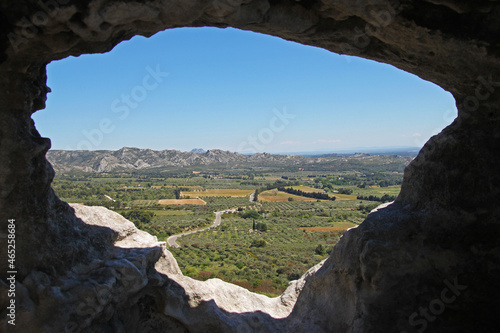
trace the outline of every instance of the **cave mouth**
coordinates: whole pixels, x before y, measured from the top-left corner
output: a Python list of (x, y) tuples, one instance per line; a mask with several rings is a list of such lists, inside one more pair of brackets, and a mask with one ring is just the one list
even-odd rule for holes
[[(153, 319), (155, 315), (135, 305), (139, 292), (155, 294), (159, 314), (175, 318), (187, 331), (250, 331), (265, 328), (269, 331), (367, 331), (380, 332), (428, 330), (435, 332), (497, 332), (500, 294), (498, 283), (498, 254), (500, 185), (500, 153), (498, 149), (500, 85), (500, 69), (497, 47), (499, 3), (489, 1), (467, 3), (456, 1), (369, 1), (330, 3), (315, 1), (168, 1), (91, 1), (84, 3), (53, 1), (36, 4), (27, 0), (13, 6), (9, 3), (1, 5), (2, 26), (0, 80), (1, 126), (0, 219), (4, 234), (14, 219), (18, 237), (16, 262), (20, 263), (16, 283), (24, 284), (18, 296), (25, 302), (26, 319), (17, 323), (28, 332), (34, 325), (57, 331), (82, 326), (88, 331), (114, 331), (139, 322), (133, 318)], [(142, 270), (137, 270), (130, 261), (118, 263), (112, 260), (98, 272), (110, 272), (108, 281), (93, 279), (83, 271), (106, 253), (112, 258), (114, 236), (108, 228), (88, 228), (75, 217), (75, 212), (58, 200), (51, 188), (54, 173), (45, 157), (51, 141), (40, 137), (30, 116), (43, 107), (46, 94), (46, 63), (73, 55), (107, 52), (120, 42), (136, 35), (150, 36), (165, 29), (186, 26), (227, 26), (269, 34), (339, 53), (353, 55), (386, 63), (435, 83), (453, 95), (457, 102), (458, 116), (454, 122), (428, 141), (405, 170), (401, 193), (394, 204), (370, 216), (361, 226), (347, 233), (337, 245), (335, 251), (322, 268), (307, 277), (291, 313), (285, 320), (275, 320), (262, 311), (266, 306), (246, 308), (239, 298), (223, 309), (213, 298), (201, 298), (197, 290), (187, 296), (182, 286), (155, 274), (153, 255), (145, 259), (141, 251), (131, 251)], [(93, 282), (117, 291), (79, 312), (81, 300), (96, 293)], [(112, 281), (128, 282), (132, 275), (138, 279), (137, 289), (123, 288)], [(63, 273), (70, 271), (78, 283), (60, 284)], [(0, 274), (6, 279), (7, 261), (3, 250)], [(65, 297), (59, 293), (75, 286), (82, 288)], [(217, 294), (218, 288), (214, 285), (207, 293)], [(143, 308), (150, 309), (148, 300), (143, 298)], [(62, 311), (53, 311), (55, 304)]]
[[(120, 149), (124, 146), (151, 148), (152, 141), (137, 142), (138, 137), (151, 137), (160, 142), (181, 142), (188, 137), (197, 137), (199, 141), (190, 142), (192, 147), (199, 147), (204, 140), (207, 121), (194, 108), (206, 107), (210, 118), (217, 118), (221, 131), (245, 121), (233, 108), (250, 103), (244, 117), (256, 118), (270, 116), (255, 109), (271, 109), (277, 104), (287, 104), (301, 124), (282, 133), (276, 133), (276, 140), (287, 144), (303, 139), (308, 127), (319, 133), (314, 137), (308, 132), (314, 145), (325, 143), (332, 145), (363, 136), (366, 142), (358, 142), (358, 146), (366, 146), (398, 124), (412, 124), (391, 137), (393, 147), (405, 140), (407, 146), (421, 147), (429, 136), (420, 132), (437, 132), (454, 119), (452, 98), (433, 85), (399, 70), (369, 61), (342, 57), (335, 54), (275, 38), (264, 38), (258, 34), (236, 30), (188, 28), (162, 32), (153, 37), (126, 42), (104, 55), (92, 55), (61, 60), (48, 66), (48, 85), (53, 90), (48, 98), (46, 112), (56, 113), (57, 124), (42, 112), (36, 113), (33, 117), (39, 131), (54, 138), (54, 149), (95, 151)], [(184, 254), (181, 269), (190, 276), (203, 279), (222, 276), (185, 262)], [(91, 205), (111, 205), (112, 209), (126, 215), (131, 203), (116, 208), (116, 200), (123, 200), (108, 192), (105, 197), (114, 203), (96, 199)], [(277, 271), (295, 280), (318, 262), (310, 262), (308, 267), (293, 269), (281, 264)], [(69, 202), (80, 202), (90, 200), (60, 194), (62, 190), (56, 173), (55, 189), (60, 198)], [(352, 137), (341, 140), (330, 137), (318, 123), (326, 123), (337, 127), (328, 130), (338, 136), (354, 132)], [(222, 104), (216, 93), (228, 95), (227, 91), (238, 84), (242, 87), (234, 90), (233, 103)], [(164, 138), (158, 132), (171, 132), (168, 121), (173, 119), (173, 127), (187, 126), (179, 132)], [(81, 119), (67, 112), (68, 103), (73, 103), (79, 113), (87, 110)], [(244, 138), (258, 132), (260, 127), (245, 128), (249, 132), (240, 138), (229, 140), (246, 142)], [(293, 59), (285, 66), (275, 69), (287, 54)], [(250, 289), (253, 278), (235, 282)], [(93, 171), (100, 175), (114, 172), (104, 168)], [(56, 170), (62, 174), (69, 173), (54, 161)], [(115, 184), (105, 183), (105, 175), (102, 183), (110, 192)], [(151, 119), (165, 126), (163, 130), (151, 124)], [(147, 229), (164, 241), (164, 233), (157, 233)], [(193, 118), (202, 117), (200, 125), (194, 124)], [(291, 71), (297, 84), (289, 84)], [(217, 88), (208, 90), (201, 86), (211, 84)], [(202, 100), (199, 105), (188, 103), (194, 99)], [(241, 260), (234, 259), (233, 263), (240, 269)], [(187, 249), (204, 248), (196, 243)], [(269, 77), (281, 78), (265, 84)], [(183, 115), (175, 115), (184, 104)], [(367, 100), (358, 105), (357, 96)], [(331, 109), (335, 116), (325, 113), (324, 109)], [(132, 188), (136, 185), (126, 183), (119, 185)], [(297, 69), (300, 63), (313, 64)], [(158, 67), (161, 75), (157, 77), (153, 75)], [(146, 224), (134, 220), (141, 229)], [(331, 65), (321, 73), (319, 67)], [(254, 99), (261, 100), (259, 104), (251, 105)], [(240, 144), (227, 150), (236, 149), (245, 146)], [(340, 134), (341, 128), (353, 128)], [(305, 256), (315, 256), (317, 252), (312, 251)], [(415, 125), (422, 118), (430, 120)], [(173, 253), (180, 260), (180, 250)], [(341, 77), (330, 81), (324, 77)], [(188, 63), (196, 63), (195, 68), (190, 68)], [(68, 137), (79, 133), (76, 140)], [(319, 250), (324, 260), (326, 251)], [(370, 112), (361, 112), (363, 108), (370, 108)], [(245, 71), (240, 68), (245, 65), (250, 67)], [(277, 149), (270, 143), (266, 148)], [(271, 44), (280, 44), (274, 50)], [(227, 63), (236, 58), (236, 64)], [(73, 93), (75, 84), (80, 88)], [(54, 128), (61, 132), (50, 133)], [(236, 81), (233, 76), (243, 76)], [(323, 249), (332, 247), (325, 243)], [(266, 62), (270, 56), (276, 59)], [(172, 72), (169, 68), (179, 69)]]

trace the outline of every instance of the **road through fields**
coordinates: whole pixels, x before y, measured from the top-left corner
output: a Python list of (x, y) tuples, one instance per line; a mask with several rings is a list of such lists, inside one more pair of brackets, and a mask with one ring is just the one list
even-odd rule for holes
[(177, 248), (181, 246), (176, 243), (177, 239), (181, 237), (199, 232), (205, 231), (210, 229), (218, 227), (221, 223), (221, 215), (224, 213), (232, 212), (236, 212), (236, 209), (229, 209), (223, 211), (215, 212), (216, 216), (214, 223), (209, 227), (203, 229), (186, 232), (180, 234), (169, 236), (171, 237), (167, 238), (167, 243), (169, 247), (172, 247)]

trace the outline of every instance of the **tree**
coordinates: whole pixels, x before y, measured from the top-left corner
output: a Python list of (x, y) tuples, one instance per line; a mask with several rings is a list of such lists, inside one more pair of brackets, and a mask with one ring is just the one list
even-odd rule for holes
[(254, 229), (258, 230), (262, 232), (267, 232), (267, 224), (263, 223), (256, 223), (256, 225), (254, 221)]
[(250, 247), (265, 247), (266, 244), (264, 240), (253, 240)]
[(151, 222), (154, 216), (153, 212), (149, 211), (134, 209), (135, 210), (126, 211), (122, 213), (122, 216), (131, 221), (137, 224), (137, 223), (141, 223), (145, 224)]
[(316, 247), (315, 252), (315, 253), (322, 256), (326, 254), (326, 249), (324, 245), (322, 244), (320, 244)]
[(256, 219), (260, 219), (261, 217), (258, 212), (257, 212), (253, 210), (248, 210), (241, 214), (241, 217), (246, 219), (251, 218)]

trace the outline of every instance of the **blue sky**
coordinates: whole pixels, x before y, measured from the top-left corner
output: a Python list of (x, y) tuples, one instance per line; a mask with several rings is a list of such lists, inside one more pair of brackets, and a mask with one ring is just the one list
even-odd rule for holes
[(42, 136), (51, 137), (53, 149), (118, 149), (124, 146), (141, 148), (190, 150), (196, 148), (254, 152), (338, 151), (363, 147), (422, 146), (429, 137), (439, 132), (456, 117), (455, 103), (451, 95), (435, 85), (388, 65), (353, 57), (342, 56), (317, 48), (286, 41), (275, 37), (233, 29), (201, 28), (183, 28), (164, 31), (149, 38), (137, 37), (118, 45), (109, 53), (72, 57), (48, 64), (48, 84), (52, 91), (48, 96), (47, 107), (34, 115), (36, 126)]

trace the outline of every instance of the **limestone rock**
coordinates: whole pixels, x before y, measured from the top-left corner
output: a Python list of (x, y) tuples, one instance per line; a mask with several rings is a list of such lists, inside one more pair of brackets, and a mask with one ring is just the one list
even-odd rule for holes
[[(175, 0), (126, 1), (122, 0), (34, 0), (0, 1), (0, 249), (0, 276), (6, 281), (6, 238), (8, 220), (16, 220), (19, 312), (19, 330), (26, 332), (97, 332), (200, 331), (233, 332), (250, 331), (323, 332), (497, 332), (499, 325), (500, 299), (500, 206), (500, 47), (500, 5), (498, 1), (426, 0), (368, 0), (364, 1), (318, 0), (287, 1)], [(45, 64), (68, 56), (109, 51), (120, 42), (136, 35), (150, 36), (163, 29), (185, 26), (227, 26), (269, 34), (332, 51), (384, 62), (428, 80), (453, 93), (460, 114), (452, 124), (430, 140), (406, 169), (401, 193), (393, 204), (373, 213), (358, 227), (347, 232), (335, 247), (330, 258), (278, 300), (268, 300), (244, 292), (233, 286), (226, 286), (230, 297), (219, 294), (220, 280), (202, 284), (178, 275), (178, 269), (161, 244), (146, 246), (151, 239), (115, 222), (102, 226), (97, 223), (102, 212), (104, 220), (115, 218), (104, 211), (82, 212), (83, 220), (75, 215), (75, 210), (59, 200), (50, 187), (55, 172), (45, 157), (51, 142), (39, 134), (30, 115), (44, 107), (47, 93)], [(292, 311), (287, 315), (294, 298), (292, 290), (301, 290)], [(3, 311), (0, 324), (2, 332), (8, 329)], [(245, 304), (237, 304), (232, 297), (243, 297)], [(0, 296), (1, 309), (6, 309), (5, 298)], [(123, 248), (114, 244), (122, 236)], [(6, 285), (2, 281), (0, 290), (4, 296)], [(93, 221), (93, 226), (82, 221), (87, 218)]]
[[(49, 331), (93, 331), (107, 327), (114, 329), (125, 326), (115, 316), (120, 316), (117, 309), (124, 308), (127, 312), (139, 302), (146, 299), (155, 304), (154, 299), (161, 295), (163, 305), (155, 314), (161, 318), (161, 322), (180, 330), (203, 331), (210, 327), (217, 331), (238, 331), (252, 329), (270, 332), (280, 329), (279, 320), (289, 315), (304, 284), (304, 279), (320, 268), (321, 264), (313, 268), (300, 281), (293, 281), (282, 296), (274, 298), (252, 293), (241, 287), (216, 279), (212, 279), (202, 282), (183, 276), (170, 252), (166, 250), (164, 242), (158, 242), (155, 237), (137, 229), (132, 223), (116, 213), (102, 207), (90, 207), (74, 204), (75, 215), (87, 224), (111, 229), (115, 235), (115, 242), (107, 252), (109, 256), (84, 264), (76, 264), (64, 276), (54, 276), (38, 271), (33, 271), (21, 282), (16, 285), (18, 292), (17, 303), (26, 311), (21, 311), (16, 327), (24, 331), (37, 331), (36, 327), (44, 327)], [(4, 331), (9, 330), (6, 320), (2, 318), (1, 325)], [(48, 314), (52, 306), (57, 306), (58, 311), (53, 314)], [(8, 301), (4, 293), (0, 301), (3, 305)], [(1, 289), (6, 291), (7, 287), (2, 281)], [(136, 327), (142, 322), (133, 322)], [(49, 317), (53, 320), (45, 322)]]

